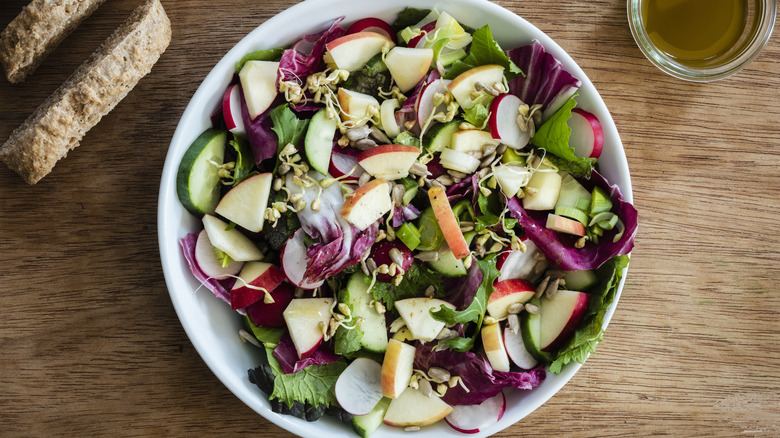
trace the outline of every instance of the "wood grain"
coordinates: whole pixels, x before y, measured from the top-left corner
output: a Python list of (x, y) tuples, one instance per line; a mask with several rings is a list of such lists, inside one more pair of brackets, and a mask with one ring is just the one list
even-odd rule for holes
[[(752, 66), (732, 78), (710, 84), (687, 83), (665, 75), (648, 63), (634, 43), (627, 25), (624, 1), (497, 1), (538, 26), (573, 56), (600, 91), (622, 133), (641, 222), (627, 282), (617, 312), (598, 351), (561, 392), (529, 417), (496, 436), (780, 436), (780, 293), (777, 267), (780, 262), (780, 49), (777, 34)], [(34, 187), (6, 169), (0, 169), (0, 388), (0, 436), (151, 436), (255, 435), (265, 437), (292, 436), (247, 408), (214, 377), (191, 346), (173, 311), (162, 276), (156, 241), (156, 198), (166, 149), (184, 106), (212, 66), (250, 30), (294, 3), (290, 1), (168, 0), (163, 2), (173, 24), (174, 41), (150, 74), (83, 139), (83, 144)], [(0, 138), (2, 142), (127, 16), (139, 1), (110, 0), (84, 22), (23, 85), (0, 84)], [(4, 27), (23, 7), (25, 0), (5, 0), (0, 8), (0, 27)]]

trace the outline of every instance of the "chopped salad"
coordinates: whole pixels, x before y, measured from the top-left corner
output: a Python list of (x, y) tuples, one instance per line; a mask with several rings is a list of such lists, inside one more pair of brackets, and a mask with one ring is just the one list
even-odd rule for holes
[(245, 319), (240, 337), (265, 351), (265, 360), (247, 375), (267, 395), (274, 411), (314, 421), (324, 415), (334, 415), (366, 437), (383, 424), (414, 430), (444, 419), (453, 429), (472, 434), (500, 420), (506, 406), (503, 391), (530, 390), (572, 361), (583, 362), (603, 337), (603, 317), (612, 302), (632, 248), (637, 225), (637, 211), (597, 170), (604, 139), (599, 117), (576, 105), (580, 82), (537, 41), (505, 51), (493, 37), (488, 25), (472, 30), (446, 12), (408, 8), (392, 24), (370, 17), (345, 26), (341, 19), (288, 47), (249, 52), (236, 66), (236, 72), (212, 118), (213, 126), (201, 134), (184, 154), (177, 175), (177, 193), (184, 207), (203, 221), (203, 230), (181, 238), (182, 249), (195, 278)]

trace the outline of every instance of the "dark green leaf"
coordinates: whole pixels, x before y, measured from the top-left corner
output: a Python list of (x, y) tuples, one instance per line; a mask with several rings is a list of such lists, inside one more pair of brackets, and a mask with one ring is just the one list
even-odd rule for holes
[(235, 166), (233, 173), (233, 187), (253, 174), (251, 171), (255, 164), (254, 156), (252, 150), (247, 141), (240, 137), (233, 134), (233, 139), (229, 141), (229, 145), (232, 146), (236, 153)]
[(338, 405), (334, 392), (334, 386), (339, 376), (347, 366), (346, 361), (340, 360), (324, 365), (311, 365), (296, 373), (284, 374), (279, 363), (273, 355), (273, 348), (266, 348), (267, 358), (275, 376), (273, 392), (268, 398), (277, 399), (291, 407), (295, 402), (308, 403), (315, 406), (322, 405), (329, 407)]
[(284, 48), (277, 48), (276, 49), (262, 50), (250, 53), (244, 56), (236, 65), (236, 72), (240, 72), (246, 62), (251, 60), (264, 61), (280, 61)]
[[(293, 111), (286, 105), (279, 105), (269, 113), (273, 123), (272, 130), (277, 134), (278, 140), (277, 156), (288, 144), (292, 144), (297, 147), (300, 143), (301, 139), (307, 128), (309, 120), (304, 120), (298, 119)], [(277, 157), (277, 167), (279, 162)], [(275, 166), (274, 172), (277, 170)]]
[(455, 62), (452, 66), (449, 72), (445, 75), (445, 79), (453, 79), (462, 73), (472, 68), (483, 65), (494, 64), (502, 65), (505, 69), (504, 74), (508, 80), (513, 78), (518, 74), (522, 73), (519, 67), (513, 63), (493, 37), (489, 26), (486, 25), (474, 31), (469, 54), (466, 58)]
[(541, 126), (531, 140), (531, 144), (539, 148), (545, 149), (549, 153), (547, 157), (560, 169), (568, 172), (577, 177), (584, 177), (588, 178), (596, 162), (596, 158), (582, 158), (576, 156), (574, 150), (569, 144), (571, 130), (566, 123), (571, 116), (571, 111), (576, 105), (576, 101), (572, 98)]
[(276, 346), (284, 333), (284, 329), (261, 327), (256, 325), (250, 320), (248, 316), (244, 315), (244, 322), (246, 326), (256, 339), (267, 346)]
[(399, 14), (396, 20), (392, 25), (392, 28), (397, 32), (407, 27), (415, 25), (427, 16), (432, 10), (426, 9), (419, 9), (410, 7), (400, 13)]
[(365, 66), (359, 71), (351, 73), (347, 80), (341, 85), (343, 88), (380, 98), (380, 89), (386, 85), (389, 85), (391, 77), (386, 65), (382, 59), (382, 55), (380, 53), (367, 62)]
[(414, 263), (405, 274), (404, 278), (398, 286), (388, 283), (377, 281), (372, 288), (371, 292), (375, 300), (381, 300), (390, 312), (393, 310), (394, 302), (401, 299), (416, 297), (421, 296), (423, 291), (427, 289), (429, 285), (433, 285), (435, 290), (434, 295), (441, 298), (444, 294), (441, 275), (422, 264)]

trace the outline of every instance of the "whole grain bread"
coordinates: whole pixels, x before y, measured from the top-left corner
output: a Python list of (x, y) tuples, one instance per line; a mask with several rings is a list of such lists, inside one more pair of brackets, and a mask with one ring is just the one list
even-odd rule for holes
[(50, 172), (58, 161), (66, 156), (68, 152), (78, 146), (83, 136), (120, 102), (142, 77), (149, 73), (170, 42), (171, 36), (170, 22), (159, 0), (147, 0), (133, 12), (129, 19), (116, 30), (87, 61), (82, 64), (65, 83), (61, 86), (18, 127), (0, 149), (0, 159), (21, 176), (30, 184), (34, 184)]
[(48, 55), (52, 51), (86, 18), (92, 14), (105, 0), (33, 0), (22, 11), (0, 34), (0, 63), (5, 71), (7, 79), (12, 83), (18, 83), (24, 81), (27, 76), (33, 72)]

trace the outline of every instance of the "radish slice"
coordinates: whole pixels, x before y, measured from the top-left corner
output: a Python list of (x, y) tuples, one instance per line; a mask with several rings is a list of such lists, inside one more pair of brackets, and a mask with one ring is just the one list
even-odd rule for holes
[[(341, 177), (352, 172), (348, 177), (344, 178), (344, 181), (358, 181), (359, 177), (365, 170), (359, 165), (356, 157), (349, 155), (340, 153), (334, 150), (331, 155), (329, 169), (329, 173), (332, 177), (337, 178)], [(356, 166), (357, 166), (353, 172), (352, 169)]]
[(421, 27), (420, 29), (423, 33), (413, 38), (408, 42), (407, 47), (419, 48), (423, 48), (426, 42), (425, 38), (428, 32), (430, 32), (434, 29), (436, 25), (436, 20)]
[(543, 269), (535, 269), (537, 264), (542, 263), (546, 267), (548, 263), (546, 259), (540, 260), (536, 259), (536, 253), (540, 252), (539, 248), (530, 240), (525, 240), (526, 250), (525, 252), (518, 250), (508, 252), (501, 255), (497, 263), (497, 267), (501, 273), (497, 280), (498, 281), (521, 278), (532, 282), (539, 278), (540, 274), (535, 274), (535, 272), (543, 272)]
[(597, 117), (591, 113), (575, 107), (572, 111), (571, 118), (566, 122), (572, 131), (570, 136), (569, 145), (575, 149), (575, 156), (586, 158), (599, 158), (601, 154), (603, 146), (603, 132), (602, 127)]
[(471, 434), (478, 433), (488, 427), (496, 423), (502, 418), (506, 408), (506, 400), (503, 391), (479, 404), (473, 405), (463, 405), (453, 406), (453, 411), (445, 417), (445, 421), (454, 429), (460, 432)]
[(350, 26), (346, 34), (351, 34), (361, 32), (372, 32), (382, 34), (395, 41), (395, 33), (391, 26), (383, 20), (372, 17), (359, 20)]
[(304, 289), (314, 289), (320, 287), (324, 282), (322, 280), (311, 284), (303, 279), (308, 260), (306, 253), (306, 248), (303, 242), (303, 237), (304, 231), (301, 227), (285, 244), (280, 255), (282, 269), (289, 281), (298, 287)]
[[(449, 91), (447, 87), (451, 80), (436, 80), (425, 86), (417, 103), (417, 120), (418, 126), (423, 127), (426, 122), (435, 109), (433, 103), (434, 94), (439, 93), (447, 94)], [(442, 112), (446, 106), (441, 104), (435, 108)]]
[(239, 84), (229, 85), (224, 94), (222, 103), (223, 115), (227, 129), (232, 133), (239, 135), (245, 135), (246, 133), (245, 126), (242, 118), (241, 107), (241, 99), (240, 94), (241, 92)]
[(530, 130), (521, 130), (517, 122), (518, 109), (523, 103), (517, 96), (509, 94), (504, 94), (495, 98), (492, 103), (490, 109), (489, 124), (491, 135), (502, 143), (514, 149), (521, 149), (527, 145), (530, 139)]
[(209, 239), (205, 229), (199, 233), (196, 244), (195, 253), (195, 260), (200, 268), (206, 276), (218, 280), (225, 279), (231, 276), (237, 275), (241, 270), (244, 264), (243, 262), (233, 260), (226, 268), (221, 267), (215, 256), (214, 248)]
[(369, 413), (382, 398), (381, 379), (382, 365), (373, 359), (365, 358), (357, 358), (341, 373), (334, 387), (336, 399), (344, 410), (353, 415), (364, 415)]
[(518, 328), (517, 333), (514, 333), (508, 324), (504, 331), (504, 345), (508, 355), (513, 362), (519, 367), (525, 370), (533, 369), (538, 363), (536, 359), (530, 354), (526, 348), (523, 340), (521, 328)]

